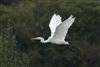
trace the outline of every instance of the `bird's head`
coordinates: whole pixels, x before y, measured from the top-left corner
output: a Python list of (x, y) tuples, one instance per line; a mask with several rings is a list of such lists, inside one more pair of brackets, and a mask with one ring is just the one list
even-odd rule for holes
[(42, 37), (36, 37), (34, 38), (30, 39), (32, 40), (41, 40), (45, 38)]

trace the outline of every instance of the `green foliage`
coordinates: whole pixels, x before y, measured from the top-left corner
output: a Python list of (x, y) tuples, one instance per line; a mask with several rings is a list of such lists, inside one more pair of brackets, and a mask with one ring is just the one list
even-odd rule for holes
[[(9, 2), (7, 1), (5, 1), (5, 3), (0, 2), (0, 67), (100, 67), (100, 35), (99, 37), (100, 31), (99, 32), (100, 29), (100, 2), (97, 0), (94, 1), (94, 0), (69, 0), (36, 0), (9, 0)], [(75, 22), (70, 29), (68, 33), (67, 39), (70, 43), (70, 45), (68, 46), (60, 46), (53, 44), (41, 44), (41, 43), (37, 41), (33, 41), (29, 40), (33, 37), (38, 36), (44, 36), (46, 39), (49, 35), (50, 37), (50, 31), (48, 26), (50, 19), (54, 13), (60, 14), (62, 16), (62, 20), (64, 20), (69, 17), (70, 14), (73, 14), (76, 18)]]
[(28, 62), (29, 64), (29, 59), (27, 54), (25, 53), (21, 53), (23, 54), (19, 53), (18, 54), (18, 49), (16, 47), (16, 41), (14, 36), (10, 37), (8, 36), (4, 37), (0, 36), (0, 67), (20, 67), (18, 66), (28, 67), (29, 66)]

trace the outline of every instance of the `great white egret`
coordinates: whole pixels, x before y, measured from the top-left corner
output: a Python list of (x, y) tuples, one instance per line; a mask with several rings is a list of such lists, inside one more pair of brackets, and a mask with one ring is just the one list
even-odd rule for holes
[(49, 39), (45, 40), (43, 39), (45, 38), (41, 37), (32, 38), (32, 40), (40, 40), (41, 43), (49, 43), (60, 44), (69, 45), (69, 42), (67, 41), (65, 41), (66, 33), (67, 35), (68, 30), (73, 23), (75, 19), (75, 16), (74, 19), (72, 15), (71, 14), (69, 18), (62, 22), (62, 20), (60, 19), (62, 19), (60, 15), (58, 15), (54, 14), (51, 19), (50, 22), (49, 26), (51, 31), (51, 36), (47, 38)]

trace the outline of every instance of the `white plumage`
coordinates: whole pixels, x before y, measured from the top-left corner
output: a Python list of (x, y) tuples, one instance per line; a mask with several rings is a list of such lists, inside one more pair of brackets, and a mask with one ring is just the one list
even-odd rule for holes
[(62, 22), (62, 19), (60, 15), (58, 15), (54, 14), (51, 19), (49, 26), (51, 31), (51, 35), (47, 40), (43, 40), (45, 39), (41, 37), (32, 38), (32, 40), (40, 40), (42, 44), (43, 43), (49, 43), (47, 42), (57, 44), (63, 44), (68, 45), (69, 44), (68, 41), (65, 41), (65, 38), (67, 34), (68, 30), (75, 20), (75, 17), (73, 18), (72, 14), (69, 18)]

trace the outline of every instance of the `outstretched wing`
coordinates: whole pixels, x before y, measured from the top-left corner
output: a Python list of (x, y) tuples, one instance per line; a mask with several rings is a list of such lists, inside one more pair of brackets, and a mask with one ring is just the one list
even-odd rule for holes
[(51, 31), (51, 36), (50, 36), (51, 38), (54, 34), (57, 26), (61, 24), (62, 23), (60, 15), (58, 15), (54, 14), (51, 19), (50, 22), (49, 26)]
[(72, 14), (71, 16), (58, 26), (57, 27), (55, 32), (52, 38), (55, 40), (60, 41), (64, 41), (65, 38), (68, 31), (68, 30), (73, 23), (75, 19), (76, 18), (73, 18)]

